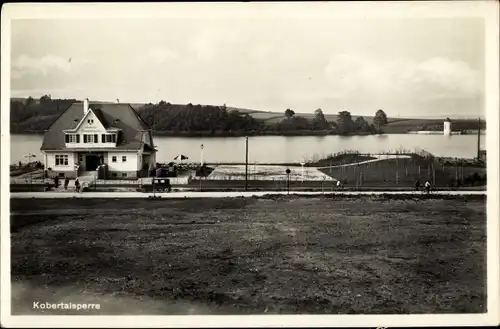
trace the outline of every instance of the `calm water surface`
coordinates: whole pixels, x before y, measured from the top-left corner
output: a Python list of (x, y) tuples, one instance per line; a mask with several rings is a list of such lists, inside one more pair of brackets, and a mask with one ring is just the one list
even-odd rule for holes
[[(373, 153), (400, 149), (401, 148), (410, 150), (423, 149), (439, 156), (472, 158), (476, 155), (477, 143), (477, 135), (456, 135), (450, 136), (432, 135), (392, 134), (387, 135), (353, 136), (348, 137), (334, 136), (300, 136), (296, 137), (266, 136), (249, 137), (249, 162), (272, 163), (299, 162), (308, 159), (346, 150), (357, 150), (361, 152)], [(190, 161), (199, 161), (201, 156), (200, 145), (204, 144), (204, 160), (211, 163), (226, 162), (237, 162), (241, 163), (245, 161), (245, 137), (207, 137), (203, 138), (167, 137), (157, 137), (154, 140), (159, 149), (157, 156), (157, 161), (162, 162), (172, 161), (175, 156), (181, 153), (189, 157)], [(34, 153), (40, 161), (44, 162), (40, 149), (43, 137), (42, 135), (11, 135), (11, 163), (17, 163), (26, 153)], [(481, 135), (481, 147), (486, 148), (485, 135)]]

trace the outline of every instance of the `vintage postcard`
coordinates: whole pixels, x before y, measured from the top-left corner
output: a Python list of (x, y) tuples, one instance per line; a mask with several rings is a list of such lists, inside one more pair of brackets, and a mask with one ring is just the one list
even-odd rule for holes
[(494, 1), (398, 2), (97, 3), (7, 4), (2, 7), (1, 180), (1, 324), (6, 327), (335, 327), (470, 326), (499, 324), (499, 163), (499, 3)]

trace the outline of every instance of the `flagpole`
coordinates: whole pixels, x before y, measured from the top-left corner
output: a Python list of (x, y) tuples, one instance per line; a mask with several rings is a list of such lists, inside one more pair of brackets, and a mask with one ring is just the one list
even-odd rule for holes
[(248, 136), (246, 136), (246, 150), (245, 167), (245, 191), (249, 190), (248, 189)]
[(479, 117), (478, 119), (478, 127), (477, 144), (477, 159), (479, 162), (480, 158), (480, 140), (481, 126), (481, 122)]

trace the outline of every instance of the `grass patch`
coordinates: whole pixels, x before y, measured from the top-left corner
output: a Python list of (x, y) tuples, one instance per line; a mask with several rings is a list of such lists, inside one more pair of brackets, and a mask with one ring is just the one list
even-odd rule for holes
[(319, 167), (334, 166), (346, 164), (351, 163), (356, 163), (375, 159), (377, 158), (368, 154), (362, 154), (357, 151), (344, 151), (340, 152), (331, 154), (320, 159), (318, 156), (313, 157), (313, 159), (306, 163), (306, 166)]
[(457, 166), (450, 162), (442, 162), (415, 156), (411, 158), (393, 159), (387, 159), (375, 162), (343, 167), (329, 168), (321, 168), (320, 171), (336, 179), (341, 179), (347, 186), (370, 186), (374, 187), (385, 186), (413, 186), (418, 179), (423, 187), (424, 180), (429, 180), (435, 187), (483, 186), (486, 184), (486, 168), (472, 165)]

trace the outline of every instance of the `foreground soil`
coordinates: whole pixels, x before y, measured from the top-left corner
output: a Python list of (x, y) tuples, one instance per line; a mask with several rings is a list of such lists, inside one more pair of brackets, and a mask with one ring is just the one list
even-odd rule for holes
[(12, 314), (70, 314), (66, 311), (33, 310), (33, 302), (100, 303), (100, 310), (84, 311), (77, 314), (253, 314), (272, 313), (289, 314), (471, 313), (486, 312), (486, 280), (485, 235), (486, 213), (484, 197), (415, 197), (411, 199), (375, 197), (277, 197), (271, 198), (197, 199), (173, 200), (117, 199), (11, 200), (11, 240)]

